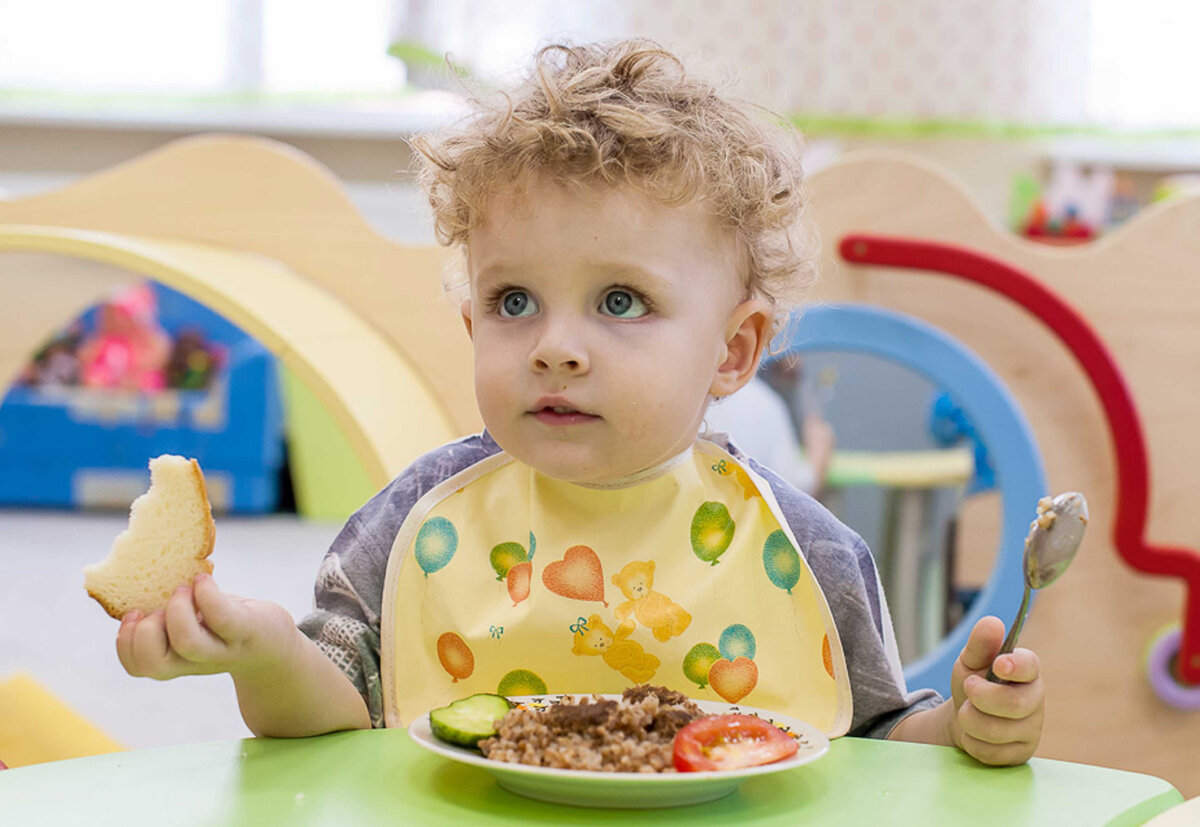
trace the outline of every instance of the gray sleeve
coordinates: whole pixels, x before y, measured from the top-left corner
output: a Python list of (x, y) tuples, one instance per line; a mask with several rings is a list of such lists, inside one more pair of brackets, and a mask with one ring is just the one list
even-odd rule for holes
[(910, 714), (939, 705), (943, 700), (934, 689), (907, 690), (891, 619), (872, 555), (863, 540), (812, 498), (789, 485), (770, 470), (749, 459), (751, 466), (768, 482), (828, 602), (845, 654), (853, 696), (853, 716), (849, 735), (885, 739), (899, 721)]
[(321, 562), (314, 587), (315, 610), (297, 624), (302, 632), (347, 675), (365, 700), (373, 727), (383, 727), (380, 620), (388, 559), (402, 523), (421, 496), (442, 481), (499, 450), (487, 433), (446, 445), (422, 457), (350, 517)]
[(387, 557), (391, 543), (385, 548), (379, 540), (372, 541), (373, 534), (356, 512), (343, 528), (320, 564), (315, 585), (315, 610), (299, 622), (299, 629), (348, 676), (364, 699), (374, 728), (382, 726), (382, 688), (380, 666), (380, 612)]
[(907, 692), (890, 618), (872, 558), (865, 544), (858, 537), (851, 547), (841, 542), (812, 541), (805, 550), (806, 557), (829, 603), (845, 654), (853, 695), (853, 717), (849, 735), (884, 739), (900, 720), (912, 713), (937, 706), (943, 699), (931, 688)]

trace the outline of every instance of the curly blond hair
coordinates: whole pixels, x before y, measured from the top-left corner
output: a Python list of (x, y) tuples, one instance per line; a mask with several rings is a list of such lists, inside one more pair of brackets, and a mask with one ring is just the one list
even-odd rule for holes
[(635, 39), (576, 46), (554, 44), (538, 50), (531, 75), (515, 89), (493, 101), (475, 100), (476, 114), (448, 132), (414, 138), (420, 181), (432, 206), (438, 242), (464, 250), (473, 229), (483, 224), (488, 197), (502, 187), (520, 187), (532, 177), (545, 177), (565, 185), (628, 184), (665, 206), (680, 206), (703, 198), (709, 211), (734, 233), (743, 263), (741, 276), (748, 294), (761, 294), (773, 304), (777, 328), (804, 298), (815, 279), (816, 239), (807, 216), (798, 132), (750, 115), (759, 111), (721, 96), (712, 84), (688, 75), (679, 59), (651, 40)]

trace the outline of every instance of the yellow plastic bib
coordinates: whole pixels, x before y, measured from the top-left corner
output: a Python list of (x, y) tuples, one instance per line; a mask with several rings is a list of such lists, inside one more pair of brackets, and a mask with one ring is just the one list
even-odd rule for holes
[(505, 694), (616, 693), (639, 682), (664, 685), (694, 697), (773, 710), (808, 721), (832, 736), (844, 734), (851, 720), (851, 694), (842, 648), (827, 604), (766, 483), (717, 445), (700, 439), (690, 453), (660, 476), (619, 489), (596, 489), (552, 479), (500, 452), (438, 485), (416, 504), (397, 536), (388, 567), (382, 617), (382, 667), (386, 725), (402, 727), (429, 710), (476, 692)]

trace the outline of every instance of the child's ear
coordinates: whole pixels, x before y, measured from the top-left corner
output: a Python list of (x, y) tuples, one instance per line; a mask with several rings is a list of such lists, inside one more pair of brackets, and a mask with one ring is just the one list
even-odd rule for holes
[(460, 306), (460, 311), (464, 325), (469, 336), (473, 341), (473, 333), (471, 313), (472, 305), (470, 299), (465, 299)]
[(734, 309), (725, 332), (724, 358), (718, 366), (716, 374), (709, 391), (713, 396), (722, 397), (732, 394), (748, 382), (756, 373), (765, 347), (770, 337), (773, 316), (771, 306), (765, 299), (755, 297), (740, 304)]

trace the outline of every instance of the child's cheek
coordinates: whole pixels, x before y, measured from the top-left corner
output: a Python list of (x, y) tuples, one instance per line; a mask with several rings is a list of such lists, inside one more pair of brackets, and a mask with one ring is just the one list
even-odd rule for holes
[(489, 428), (493, 428), (495, 420), (499, 417), (504, 409), (509, 396), (505, 391), (505, 383), (499, 380), (485, 356), (477, 363), (475, 380), (475, 386), (477, 401), (482, 416)]

